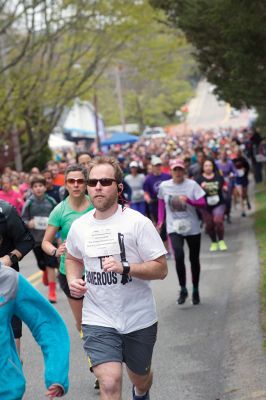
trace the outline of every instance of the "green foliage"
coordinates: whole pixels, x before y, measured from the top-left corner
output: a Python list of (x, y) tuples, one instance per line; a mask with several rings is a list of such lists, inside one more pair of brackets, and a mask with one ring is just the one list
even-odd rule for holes
[(200, 69), (210, 82), (217, 86), (216, 93), (223, 99), (237, 107), (244, 105), (258, 107), (263, 114), (265, 107), (266, 81), (266, 27), (265, 23), (266, 7), (266, 1), (228, 0), (149, 0), (152, 5), (163, 9), (167, 14), (169, 21), (176, 27), (183, 30), (189, 40), (195, 48), (195, 56), (199, 64)]
[(28, 0), (15, 0), (11, 2), (4, 1), (0, 5), (0, 120), (1, 144), (7, 143), (10, 138), (10, 131), (15, 129), (19, 134), (24, 168), (28, 168), (33, 164), (38, 163), (41, 155), (46, 154), (47, 139), (61, 116), (65, 106), (69, 106), (76, 97), (87, 99), (93, 96), (96, 87), (99, 94), (99, 109), (108, 123), (120, 123), (120, 112), (117, 104), (116, 81), (116, 71), (119, 63), (127, 121), (138, 122), (141, 128), (148, 124), (164, 124), (175, 120), (175, 112), (192, 94), (191, 86), (187, 81), (194, 73), (195, 68), (184, 35), (168, 26), (163, 11), (154, 11), (147, 0), (140, 1), (112, 0), (41, 0), (37, 2), (28, 2)]
[(120, 116), (117, 99), (117, 92), (116, 81), (119, 75), (121, 82), (125, 113), (126, 122), (138, 123), (140, 131), (147, 125), (162, 125), (177, 122), (175, 113), (193, 94), (192, 86), (189, 80), (195, 73), (196, 65), (191, 55), (191, 46), (188, 45), (182, 32), (176, 33), (174, 29), (167, 25), (165, 15), (161, 12), (154, 11), (147, 2), (143, 2), (141, 16), (138, 20), (138, 32), (128, 40), (117, 54), (107, 72), (97, 85), (99, 98), (99, 108), (103, 114), (107, 125), (120, 124)]
[(28, 167), (32, 162), (37, 162), (47, 143), (49, 135), (57, 123), (65, 106), (70, 105), (74, 98), (85, 96), (92, 92), (95, 84), (119, 49), (132, 37), (139, 32), (139, 22), (143, 17), (143, 6), (141, 2), (129, 2), (121, 0), (72, 0), (63, 1), (42, 0), (35, 2), (30, 6), (28, 0), (15, 0), (0, 4), (1, 17), (0, 22), (0, 48), (1, 52), (0, 69), (0, 129), (3, 133), (2, 140), (7, 141), (14, 126), (21, 134), (21, 146), (24, 167)]

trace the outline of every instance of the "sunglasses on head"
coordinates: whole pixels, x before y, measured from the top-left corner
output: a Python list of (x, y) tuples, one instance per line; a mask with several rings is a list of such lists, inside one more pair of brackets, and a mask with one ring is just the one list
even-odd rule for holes
[(85, 184), (86, 182), (86, 180), (81, 178), (76, 179), (74, 178), (68, 178), (66, 181), (67, 183), (72, 185), (76, 183), (79, 185)]
[(100, 185), (105, 187), (107, 186), (111, 186), (113, 182), (116, 182), (116, 180), (111, 178), (103, 178), (99, 179), (88, 179), (87, 184), (90, 187), (96, 187), (99, 181)]

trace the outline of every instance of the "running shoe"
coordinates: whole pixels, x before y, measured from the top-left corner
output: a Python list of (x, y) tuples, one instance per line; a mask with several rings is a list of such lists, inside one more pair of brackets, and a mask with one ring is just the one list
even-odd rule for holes
[(179, 296), (177, 300), (177, 304), (180, 305), (184, 304), (188, 296), (188, 292), (186, 288), (185, 289), (181, 289)]
[(138, 396), (135, 394), (135, 390), (133, 385), (132, 392), (132, 396), (133, 394), (132, 400), (150, 400), (149, 391), (144, 395), (142, 396)]
[(192, 297), (192, 301), (193, 305), (198, 305), (200, 303), (200, 299), (199, 292), (198, 290), (193, 290)]
[(56, 289), (56, 283), (54, 282), (49, 282), (49, 290), (48, 299), (50, 302), (51, 303), (55, 303), (57, 302)]
[(209, 250), (211, 251), (209, 252), (214, 252), (219, 250), (218, 243), (216, 242), (212, 242)]
[(96, 379), (94, 385), (94, 389), (99, 390), (100, 388), (99, 382), (98, 379)]
[(222, 251), (226, 251), (227, 250), (227, 246), (225, 242), (223, 241), (225, 240), (220, 240), (218, 243), (219, 249)]
[(43, 270), (42, 281), (44, 286), (48, 286), (49, 282), (48, 281), (48, 277), (46, 269), (44, 272)]
[(246, 217), (246, 214), (244, 210), (241, 215), (242, 217)]

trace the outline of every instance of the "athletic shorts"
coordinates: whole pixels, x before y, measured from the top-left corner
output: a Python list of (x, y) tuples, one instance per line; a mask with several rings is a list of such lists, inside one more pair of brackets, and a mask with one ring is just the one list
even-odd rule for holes
[(236, 177), (236, 186), (241, 186), (246, 188), (248, 185), (249, 184), (248, 177), (244, 176), (242, 177)]
[(48, 255), (42, 250), (41, 245), (38, 245), (32, 249), (35, 255), (39, 269), (40, 268), (43, 272), (47, 266), (51, 268), (58, 268), (58, 261), (56, 257)]
[[(75, 300), (78, 300), (83, 299), (84, 296), (83, 296), (79, 298), (73, 297), (71, 296), (67, 280), (66, 275), (62, 274), (59, 270), (58, 279), (59, 283), (62, 290), (68, 298)], [(85, 280), (84, 276), (82, 279)]]
[(83, 347), (88, 357), (91, 370), (98, 365), (109, 362), (124, 362), (132, 372), (138, 375), (146, 375), (150, 372), (153, 350), (157, 335), (157, 322), (149, 327), (126, 334), (120, 334), (113, 328), (82, 324), (83, 338), (84, 343)]
[(14, 315), (12, 318), (11, 323), (12, 328), (15, 340), (16, 339), (18, 339), (22, 337), (22, 322), (18, 317)]

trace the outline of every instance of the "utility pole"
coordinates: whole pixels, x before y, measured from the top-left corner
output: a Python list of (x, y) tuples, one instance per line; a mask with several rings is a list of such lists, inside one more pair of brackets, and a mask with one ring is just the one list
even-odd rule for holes
[(122, 69), (122, 65), (120, 64), (119, 63), (116, 69), (116, 84), (117, 90), (118, 102), (120, 113), (120, 119), (123, 131), (124, 132), (126, 132), (126, 124), (125, 119), (124, 106), (122, 93), (121, 76), (120, 74)]
[[(11, 94), (8, 100), (9, 104), (11, 120), (11, 138), (13, 146), (14, 159), (15, 163), (15, 167), (17, 171), (22, 171), (22, 160), (21, 153), (20, 144), (17, 127), (15, 122), (15, 118), (13, 110), (13, 104)], [(0, 53), (2, 61), (2, 65), (4, 69), (5, 68), (7, 64), (6, 59), (6, 55), (2, 36), (0, 33)], [(8, 70), (5, 70), (4, 73), (6, 78), (5, 81), (5, 85), (7, 94), (8, 94), (9, 84), (9, 75)]]
[(94, 106), (95, 124), (96, 136), (97, 152), (100, 152), (101, 150), (101, 144), (99, 132), (99, 128), (98, 111), (98, 98), (96, 89), (95, 88), (93, 100)]

